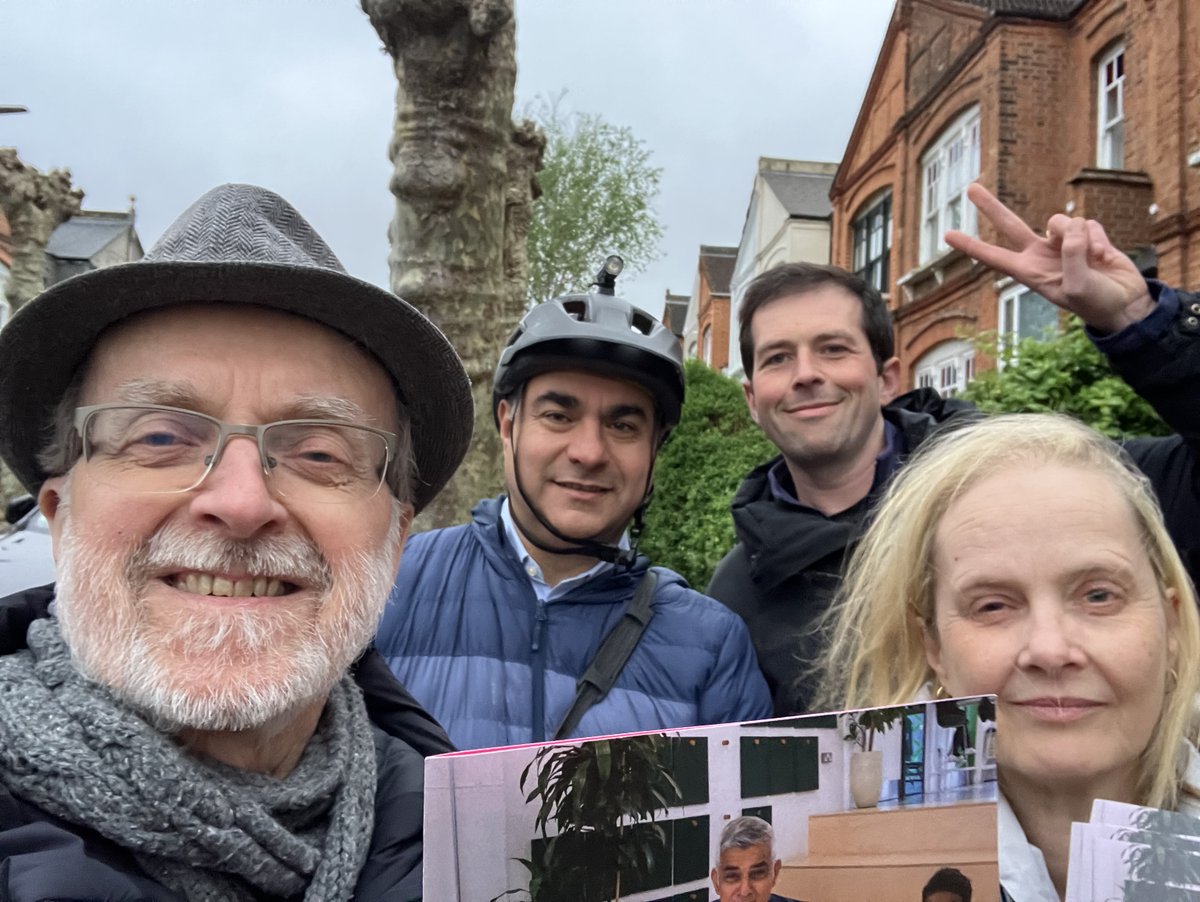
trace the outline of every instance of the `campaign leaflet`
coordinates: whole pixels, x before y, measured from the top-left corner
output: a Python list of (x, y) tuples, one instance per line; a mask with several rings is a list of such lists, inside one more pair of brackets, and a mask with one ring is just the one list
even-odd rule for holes
[(1109, 899), (1124, 902), (1183, 902), (1200, 901), (1200, 821), (1185, 814), (1106, 800), (1095, 800), (1089, 823), (1073, 823), (1072, 829), (1066, 902), (1090, 902)]
[(937, 872), (951, 867), (971, 883), (975, 902), (999, 902), (994, 699), (983, 697), (874, 709), (457, 753), (426, 759), (424, 897), (429, 902), (580, 902), (621, 899), (625, 902), (710, 902), (745, 861), (719, 848), (722, 830), (769, 827), (774, 849), (754, 845), (747, 854), (763, 857), (773, 900), (870, 900), (912, 902)]

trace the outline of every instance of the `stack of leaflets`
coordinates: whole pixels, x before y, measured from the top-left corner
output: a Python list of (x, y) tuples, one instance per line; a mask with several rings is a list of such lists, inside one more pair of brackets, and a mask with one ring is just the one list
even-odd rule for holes
[[(756, 896), (776, 902), (826, 902), (853, 899), (893, 902), (919, 900), (930, 879), (949, 868), (972, 885), (974, 902), (999, 900), (993, 700), (974, 697), (876, 709), (458, 753), (427, 758), (424, 833), (424, 897), (427, 902), (706, 902), (746, 896), (729, 888), (741, 880), (755, 880)], [(741, 828), (749, 818), (752, 826), (769, 823), (774, 845), (721, 851), (722, 830)]]
[(1089, 823), (1074, 823), (1072, 830), (1066, 902), (1095, 902), (1099, 900), (1117, 900), (1121, 902), (1200, 902), (1200, 819), (1183, 814), (1105, 800), (1095, 800)]

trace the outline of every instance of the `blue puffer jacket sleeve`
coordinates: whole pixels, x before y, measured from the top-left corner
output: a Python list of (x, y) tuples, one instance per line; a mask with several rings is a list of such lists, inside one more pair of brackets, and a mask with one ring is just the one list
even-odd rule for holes
[(700, 709), (700, 724), (711, 724), (763, 719), (773, 716), (770, 694), (759, 666), (744, 622), (738, 617), (736, 624), (729, 628), (713, 669), (712, 678), (702, 697)]
[[(439, 720), (459, 749), (509, 745), (550, 737), (573, 700), (578, 679), (631, 598), (648, 565), (644, 560), (629, 571), (609, 571), (577, 585), (559, 599), (539, 603), (515, 554), (507, 548), (499, 519), (500, 499), (490, 499), (477, 507), (473, 524), (418, 534), (409, 541), (375, 644), (407, 689)], [(743, 622), (725, 606), (691, 589), (677, 573), (659, 567), (650, 624), (608, 696), (586, 713), (576, 732), (578, 737), (763, 718), (771, 714), (769, 696)]]

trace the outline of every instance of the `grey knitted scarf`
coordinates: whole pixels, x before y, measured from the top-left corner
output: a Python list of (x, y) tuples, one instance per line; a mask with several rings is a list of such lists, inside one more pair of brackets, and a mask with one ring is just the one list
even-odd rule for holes
[(83, 678), (73, 664), (55, 618), (35, 621), (28, 633), (29, 650), (0, 657), (0, 780), (14, 795), (60, 818), (89, 828), (133, 852), (142, 868), (153, 878), (192, 902), (256, 899), (266, 895), (326, 902), (351, 899), (373, 832), (376, 763), (372, 731), (358, 687), (346, 676), (334, 687), (315, 734), (294, 771), (282, 780), (196, 759), (98, 685)]

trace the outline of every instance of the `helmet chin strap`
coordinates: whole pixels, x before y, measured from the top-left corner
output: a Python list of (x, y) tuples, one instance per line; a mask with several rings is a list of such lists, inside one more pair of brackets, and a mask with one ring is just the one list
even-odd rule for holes
[(642, 530), (644, 512), (653, 490), (652, 480), (657, 448), (652, 450), (643, 499), (633, 514), (633, 524), (630, 529), (630, 549), (623, 549), (615, 544), (604, 543), (590, 537), (570, 536), (557, 529), (538, 508), (525, 490), (521, 477), (514, 416), (512, 435), (514, 481), (518, 492), (524, 504), (543, 528), (561, 542), (567, 543), (567, 547), (548, 545), (537, 539), (519, 519), (515, 506), (510, 505), (510, 511), (514, 522), (523, 537), (542, 551), (562, 555), (578, 555), (596, 558), (628, 569), (632, 567), (637, 558), (636, 542)]

